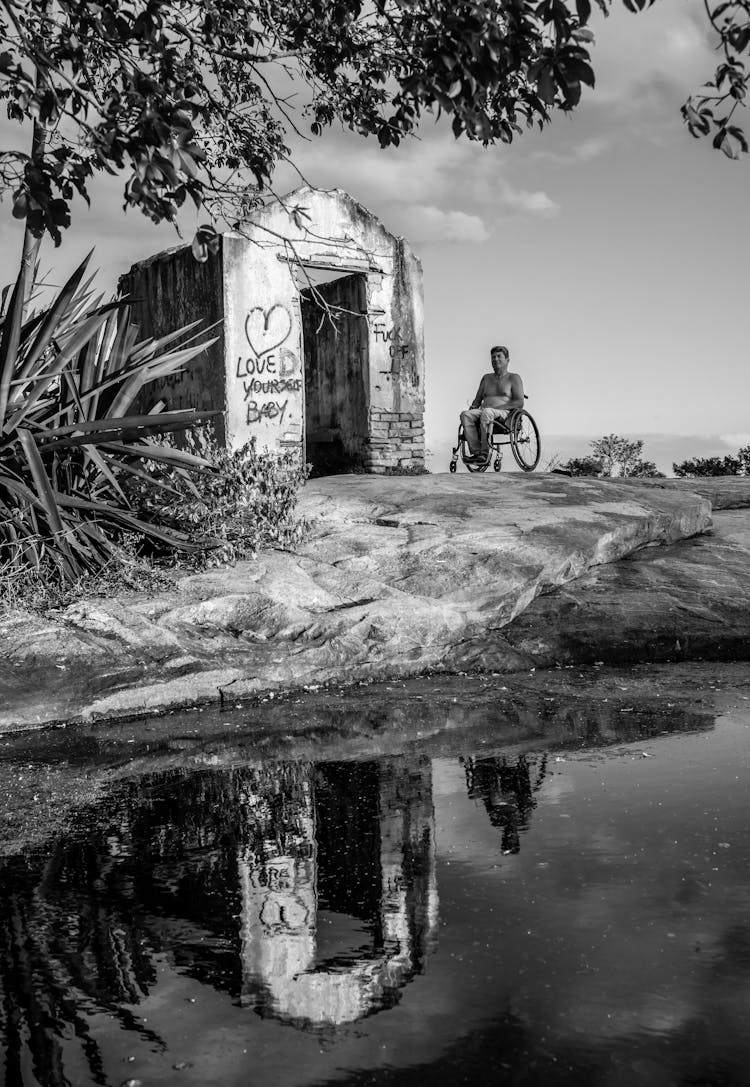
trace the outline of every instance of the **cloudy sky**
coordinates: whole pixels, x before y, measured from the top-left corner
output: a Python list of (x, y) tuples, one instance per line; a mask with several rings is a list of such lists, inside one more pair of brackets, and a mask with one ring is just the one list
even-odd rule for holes
[[(373, 142), (338, 132), (297, 148), (295, 160), (311, 185), (343, 188), (375, 212), (389, 229), (406, 236), (423, 262), (425, 281), (427, 370), (427, 442), (434, 455), (433, 470), (442, 470), (458, 413), (472, 398), (494, 342), (509, 344), (513, 368), (521, 373), (544, 440), (543, 465), (551, 454), (585, 454), (590, 439), (611, 432), (645, 438), (644, 454), (669, 471), (672, 459), (730, 451), (750, 441), (750, 354), (745, 320), (749, 297), (746, 247), (750, 231), (750, 190), (747, 158), (736, 163), (689, 136), (678, 113), (682, 101), (714, 72), (715, 55), (700, 0), (661, 0), (638, 17), (619, 7), (608, 20), (594, 15), (596, 87), (572, 117), (558, 116), (543, 133), (529, 132), (511, 146), (487, 149), (454, 140), (443, 126), (425, 125), (419, 139), (385, 153)], [(177, 241), (169, 228), (156, 229), (135, 213), (123, 216), (117, 188), (107, 180), (90, 213), (81, 208), (60, 250), (46, 249), (42, 262), (61, 278), (93, 243), (105, 288), (131, 263)], [(0, 242), (7, 257), (5, 280), (11, 278), (16, 249), (14, 228), (2, 220)], [(277, 177), (279, 192), (295, 186), (293, 174)]]

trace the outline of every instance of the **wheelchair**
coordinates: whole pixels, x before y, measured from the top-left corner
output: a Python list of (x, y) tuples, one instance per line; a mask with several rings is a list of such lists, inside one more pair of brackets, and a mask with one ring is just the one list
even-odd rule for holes
[(452, 449), (452, 454), (449, 466), (450, 473), (455, 473), (459, 455), (470, 472), (485, 472), (491, 463), (496, 472), (500, 471), (502, 464), (502, 446), (509, 445), (514, 458), (519, 467), (526, 472), (533, 471), (538, 465), (541, 453), (541, 445), (538, 428), (532, 416), (524, 408), (514, 408), (509, 411), (503, 419), (495, 420), (489, 435), (487, 458), (483, 461), (472, 461), (464, 432), (463, 424), (459, 424), (456, 447)]

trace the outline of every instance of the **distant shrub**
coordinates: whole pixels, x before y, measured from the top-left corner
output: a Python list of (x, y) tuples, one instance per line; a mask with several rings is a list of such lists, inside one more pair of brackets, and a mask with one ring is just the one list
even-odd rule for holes
[(742, 448), (734, 455), (725, 455), (724, 457), (694, 458), (686, 460), (678, 464), (673, 462), (673, 469), (675, 476), (683, 478), (691, 478), (746, 475), (750, 475), (750, 445)]
[(659, 472), (654, 462), (644, 460), (641, 456), (644, 444), (642, 440), (630, 441), (614, 434), (610, 434), (590, 443), (594, 453), (584, 457), (572, 458), (566, 462), (556, 465), (553, 470), (561, 471), (572, 476), (612, 477), (624, 478), (664, 478), (664, 474)]
[(558, 466), (572, 476), (601, 476), (603, 473), (603, 465), (601, 459), (591, 456), (577, 458), (573, 458)]

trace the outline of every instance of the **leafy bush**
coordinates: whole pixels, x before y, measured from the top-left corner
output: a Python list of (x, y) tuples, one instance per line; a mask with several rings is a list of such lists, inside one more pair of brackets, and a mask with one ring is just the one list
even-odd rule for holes
[(739, 449), (736, 455), (725, 455), (724, 457), (692, 458), (679, 463), (673, 463), (673, 471), (677, 477), (686, 478), (710, 477), (735, 475), (750, 475), (750, 445)]
[(572, 458), (558, 467), (572, 476), (601, 476), (603, 472), (603, 464), (601, 460), (592, 456), (586, 456), (578, 458)]
[(609, 434), (591, 443), (594, 456), (602, 461), (602, 475), (608, 477), (646, 477), (663, 476), (657, 470), (654, 463), (642, 460), (643, 440), (630, 441), (615, 434)]
[(58, 578), (49, 576), (49, 571), (42, 566), (39, 570), (19, 568), (8, 561), (0, 564), (0, 619), (7, 613), (19, 610), (45, 614), (51, 610), (63, 608), (83, 598), (101, 597), (110, 598), (125, 591), (154, 593), (175, 588), (176, 582), (169, 570), (146, 561), (140, 553), (141, 536), (125, 535), (118, 550), (105, 565), (94, 571), (85, 573), (76, 579), (63, 582)]
[(590, 443), (593, 453), (587, 456), (579, 458), (572, 458), (557, 468), (572, 476), (619, 477), (626, 478), (663, 478), (663, 473), (658, 471), (654, 462), (642, 460), (643, 440), (630, 441), (614, 434), (610, 434)]
[(409, 464), (402, 466), (386, 466), (384, 474), (387, 476), (418, 476), (430, 474), (429, 469), (422, 465)]
[[(196, 546), (186, 533), (165, 527), (155, 502), (148, 521), (134, 513), (123, 487), (131, 480), (149, 481), (141, 465), (146, 459), (170, 466), (175, 479), (186, 478), (185, 470), (209, 469), (211, 465), (193, 452), (167, 447), (148, 440), (154, 432), (168, 432), (192, 426), (214, 414), (191, 411), (129, 415), (138, 392), (152, 379), (176, 372), (207, 345), (190, 336), (194, 325), (157, 340), (138, 341), (138, 330), (130, 324), (128, 300), (103, 305), (92, 299), (83, 278), (88, 262), (87, 257), (47, 308), (31, 314), (21, 273), (0, 318), (0, 564), (9, 579), (30, 572), (42, 583), (68, 585), (111, 564), (120, 552), (123, 537), (132, 532), (168, 547), (189, 550)], [(162, 490), (162, 483), (152, 478), (149, 485)]]
[[(189, 472), (179, 471), (167, 461), (153, 461), (145, 464), (145, 477), (132, 477), (127, 488), (129, 501), (142, 519), (149, 521), (157, 517), (174, 532), (190, 536), (197, 545), (195, 550), (178, 558), (171, 547), (166, 553), (167, 558), (183, 566), (199, 567), (235, 561), (254, 554), (262, 547), (292, 548), (304, 535), (305, 525), (294, 517), (299, 488), (309, 476), (310, 466), (301, 464), (296, 453), (276, 454), (257, 451), (254, 439), (238, 451), (229, 451), (218, 444), (212, 432), (208, 429), (185, 434), (180, 440), (194, 456), (210, 466), (211, 471)], [(163, 449), (174, 448), (169, 436), (162, 440)]]

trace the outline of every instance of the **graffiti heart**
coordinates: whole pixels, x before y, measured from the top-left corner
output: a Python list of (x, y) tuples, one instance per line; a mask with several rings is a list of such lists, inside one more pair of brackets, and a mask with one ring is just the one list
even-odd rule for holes
[(258, 306), (252, 308), (248, 313), (245, 320), (245, 333), (249, 346), (258, 359), (273, 351), (286, 341), (291, 331), (292, 325), (292, 316), (284, 305), (277, 303), (266, 310)]

